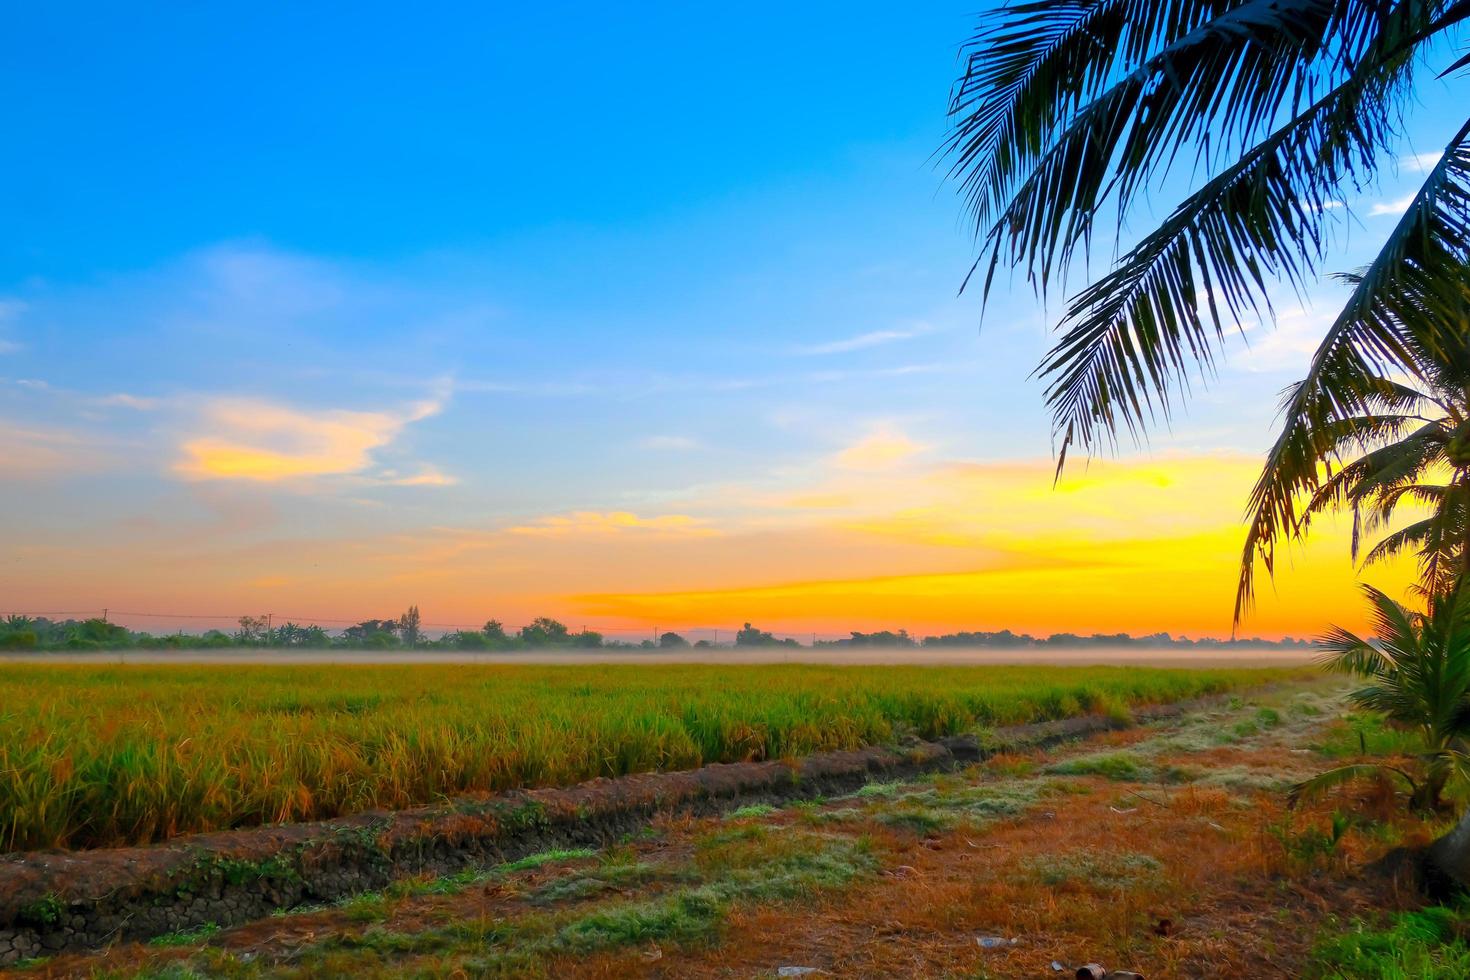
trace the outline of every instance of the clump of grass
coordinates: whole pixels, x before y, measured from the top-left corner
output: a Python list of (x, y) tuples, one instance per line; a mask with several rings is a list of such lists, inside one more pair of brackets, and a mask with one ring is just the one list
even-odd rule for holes
[(1044, 884), (1053, 887), (1080, 885), (1107, 890), (1122, 890), (1157, 879), (1162, 871), (1162, 864), (1150, 855), (1134, 852), (1109, 853), (1092, 851), (1079, 851), (1068, 854), (1045, 854), (1028, 858), (1023, 862), (1026, 869)]
[(1470, 976), (1470, 946), (1464, 937), (1470, 924), (1463, 909), (1430, 907), (1425, 909), (1391, 915), (1383, 926), (1374, 927), (1360, 920), (1354, 921), (1346, 931), (1320, 940), (1312, 954), (1308, 975), (1315, 978), (1350, 977), (1360, 980), (1461, 980)]
[(1119, 781), (1146, 781), (1152, 777), (1152, 770), (1136, 756), (1127, 752), (1112, 752), (1085, 755), (1055, 763), (1047, 767), (1046, 772), (1063, 775), (1096, 775)]
[(532, 904), (544, 905), (583, 900), (604, 894), (644, 886), (656, 881), (679, 880), (689, 876), (655, 864), (639, 862), (630, 864), (608, 864), (594, 870), (551, 881), (532, 891), (528, 897)]
[(519, 859), (496, 866), (493, 870), (498, 873), (511, 873), (534, 869), (550, 863), (591, 858), (596, 856), (597, 852), (591, 849), (581, 848), (577, 849), (554, 849), (536, 853)]
[(0, 851), (148, 843), (180, 833), (333, 817), (378, 808), (402, 808), (466, 792), (575, 782), (593, 777), (887, 744), (903, 731), (923, 738), (1200, 696), (1263, 681), (1271, 672), (1104, 668), (835, 667), (786, 665), (754, 669), (708, 665), (561, 667), (549, 666), (177, 666), (11, 665), (0, 683)]
[(727, 814), (727, 819), (743, 819), (764, 817), (777, 812), (777, 807), (766, 803), (758, 803), (743, 806), (736, 809)]
[(197, 945), (205, 942), (219, 932), (221, 928), (217, 923), (207, 923), (190, 930), (177, 931), (155, 937), (149, 941), (149, 945), (159, 947), (175, 947)]
[(890, 798), (896, 796), (903, 788), (903, 784), (896, 781), (874, 782), (866, 784), (851, 795), (856, 798)]
[(346, 898), (338, 905), (350, 921), (361, 923), (379, 922), (387, 918), (389, 911), (389, 897), (382, 892), (366, 892)]
[(1322, 755), (1333, 759), (1374, 756), (1414, 755), (1423, 752), (1423, 739), (1417, 732), (1392, 726), (1382, 716), (1355, 712), (1343, 720), (1327, 726), (1323, 740), (1316, 748)]

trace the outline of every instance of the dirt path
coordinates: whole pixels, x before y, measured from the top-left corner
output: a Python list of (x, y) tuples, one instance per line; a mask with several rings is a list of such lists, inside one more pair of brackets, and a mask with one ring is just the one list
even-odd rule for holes
[[(61, 958), (30, 968), (34, 976), (139, 975), (323, 977), (454, 976), (726, 977), (775, 976), (782, 965), (843, 977), (1056, 976), (1051, 965), (1098, 961), (1153, 977), (1309, 975), (1312, 945), (1330, 923), (1412, 900), (1391, 882), (1358, 878), (1352, 870), (1420, 829), (1392, 824), (1391, 809), (1370, 797), (1339, 798), (1290, 815), (1282, 809), (1281, 785), (1324, 768), (1320, 747), (1342, 741), (1336, 703), (1319, 689), (1284, 690), (1177, 720), (1095, 738), (1056, 752), (1000, 756), (969, 770), (868, 787), (845, 798), (739, 811), (726, 817), (669, 819), (603, 852), (552, 853), (488, 872), (403, 883), (331, 908), (302, 911), (225, 931), (166, 937), (162, 944), (121, 946), (99, 956)], [(1328, 847), (1323, 828), (1334, 808), (1350, 803), (1355, 822)], [(1376, 805), (1390, 824), (1369, 824)]]

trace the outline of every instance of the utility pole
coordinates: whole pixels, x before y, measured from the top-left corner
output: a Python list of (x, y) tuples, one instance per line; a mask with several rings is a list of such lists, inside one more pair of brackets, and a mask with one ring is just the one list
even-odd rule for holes
[(271, 647), (273, 644), (273, 613), (267, 613), (267, 622), (266, 645)]
[(108, 616), (109, 610), (105, 607), (102, 612), (103, 612), (102, 618), (104, 622), (108, 622)]

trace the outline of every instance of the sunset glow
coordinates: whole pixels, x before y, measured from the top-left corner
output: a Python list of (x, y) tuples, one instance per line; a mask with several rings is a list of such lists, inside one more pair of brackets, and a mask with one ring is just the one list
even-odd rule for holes
[[(776, 80), (709, 73), (705, 53), (667, 39), (703, 31), (693, 10), (659, 18), (599, 12), (570, 38), (558, 16), (526, 9), (511, 24), (475, 22), (460, 36), (410, 27), (383, 59), (337, 43), (256, 94), (235, 83), (259, 73), (242, 46), (206, 45), (196, 58), (160, 34), (126, 55), (100, 41), (74, 60), (16, 51), (12, 81), (38, 96), (22, 123), (43, 151), (9, 156), (4, 187), (47, 188), (45, 209), (19, 202), (0, 254), (0, 612), (100, 614), (154, 632), (230, 627), (243, 614), (341, 626), (418, 606), (436, 629), (544, 616), (640, 640), (656, 627), (710, 636), (746, 623), (803, 637), (876, 629), (1229, 634), (1247, 498), (1275, 429), (1280, 392), (1298, 378), (1345, 290), (1329, 277), (1276, 293), (1275, 325), (1247, 321), (1183, 408), (1135, 442), (1074, 455), (1054, 484), (1056, 440), (1034, 368), (1050, 341), (1062, 294), (1040, 295), (1018, 270), (998, 269), (985, 304), (975, 286), (959, 293), (974, 247), (934, 156), (968, 6), (940, 4), (897, 20), (854, 18), (840, 41), (869, 67), (845, 79), (811, 56), (810, 38), (835, 29), (818, 9), (786, 10), (780, 32), (755, 19), (721, 26), (719, 44), (783, 68)], [(1360, 579), (1403, 593), (1410, 567), (1354, 568), (1345, 525), (1326, 521), (1284, 559), (1240, 633), (1272, 637), (1361, 622)], [(1428, 165), (1417, 157), (1349, 203), (1365, 230), (1343, 239), (1325, 271), (1361, 266)], [(628, 55), (591, 91), (561, 66), (601, 61), (609, 43)], [(237, 28), (267, 45), (294, 34), (263, 14)], [(77, 99), (69, 63), (112, 82)], [(370, 98), (387, 63), (404, 66), (391, 99)], [(463, 66), (463, 84), (441, 84), (444, 65)], [(372, 105), (371, 126), (342, 108)], [(668, 80), (701, 77), (699, 96)]]

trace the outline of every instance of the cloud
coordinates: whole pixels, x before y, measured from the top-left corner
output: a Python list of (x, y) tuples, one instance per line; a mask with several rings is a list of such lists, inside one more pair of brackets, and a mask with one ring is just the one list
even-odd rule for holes
[(1331, 324), (1333, 315), (1314, 312), (1299, 306), (1279, 311), (1273, 324), (1265, 324), (1259, 332), (1251, 331), (1252, 340), (1244, 351), (1232, 356), (1231, 363), (1250, 372), (1304, 371), (1312, 355), (1316, 350)]
[(925, 450), (927, 446), (917, 443), (896, 427), (887, 423), (874, 427), (866, 436), (837, 453), (835, 457), (836, 463), (843, 468), (869, 470), (888, 469)]
[(1427, 173), (1437, 166), (1443, 155), (1442, 150), (1428, 153), (1413, 154), (1400, 157), (1400, 164), (1408, 169), (1423, 173)]
[(545, 516), (528, 523), (505, 528), (505, 534), (555, 538), (586, 537), (605, 537), (633, 533), (685, 537), (706, 537), (718, 535), (719, 531), (708, 526), (707, 520), (683, 514), (674, 514), (644, 517), (625, 511), (577, 511), (569, 514)]
[(654, 450), (688, 451), (702, 447), (699, 441), (690, 437), (673, 435), (655, 435), (646, 437), (638, 443), (642, 448)]
[(432, 466), (425, 465), (416, 472), (408, 475), (400, 475), (395, 471), (386, 471), (378, 482), (388, 485), (413, 487), (422, 486), (452, 486), (458, 483), (458, 479), (443, 472)]
[[(176, 471), (190, 478), (276, 482), (306, 478), (363, 474), (375, 465), (374, 451), (389, 445), (407, 425), (437, 415), (445, 399), (437, 397), (414, 404), (400, 412), (370, 412), (334, 410), (311, 412), (254, 399), (217, 399), (206, 406), (202, 417), (207, 432), (184, 441)], [(405, 485), (442, 485), (446, 478), (420, 475)]]
[(930, 332), (933, 328), (926, 324), (920, 324), (908, 329), (894, 329), (873, 331), (824, 343), (796, 348), (795, 353), (802, 355), (822, 355), (854, 351), (914, 338)]
[(119, 407), (131, 409), (138, 411), (153, 411), (163, 406), (164, 400), (157, 398), (131, 395), (126, 393), (116, 393), (95, 399), (94, 404), (103, 407)]
[(1389, 201), (1374, 202), (1369, 209), (1369, 216), (1403, 215), (1413, 201), (1417, 192), (1412, 192), (1400, 198)]
[(22, 349), (22, 345), (17, 342), (9, 340), (4, 338), (0, 338), (0, 355), (14, 353)]
[(17, 477), (26, 478), (88, 469), (99, 460), (97, 452), (83, 438), (69, 431), (51, 428), (27, 428), (0, 422), (0, 482)]

